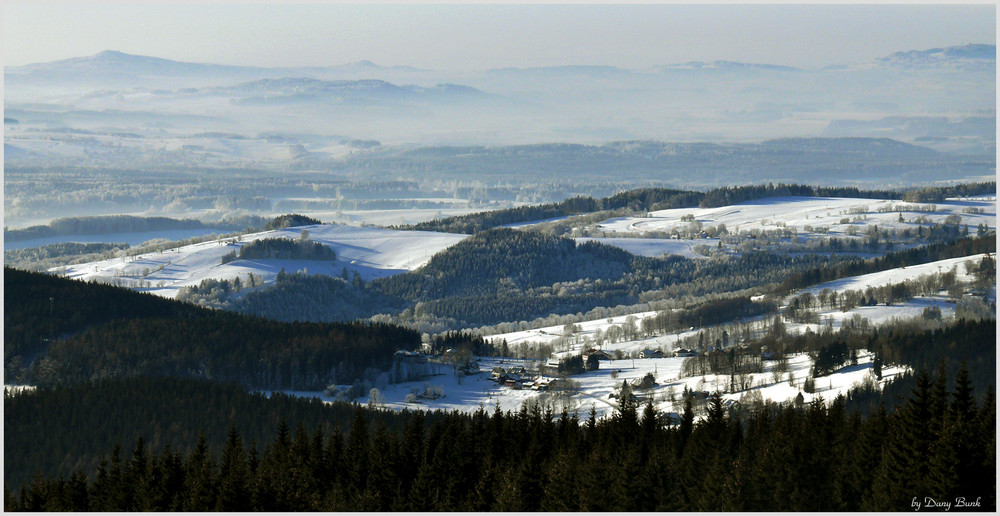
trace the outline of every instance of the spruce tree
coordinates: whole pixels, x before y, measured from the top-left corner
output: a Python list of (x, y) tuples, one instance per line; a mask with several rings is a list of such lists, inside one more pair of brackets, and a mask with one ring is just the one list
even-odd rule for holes
[(348, 469), (348, 486), (357, 493), (364, 491), (369, 471), (369, 434), (364, 411), (361, 407), (357, 405), (351, 429), (348, 434), (345, 452), (345, 464)]
[(200, 431), (198, 437), (196, 446), (187, 459), (185, 466), (185, 484), (182, 510), (204, 512), (215, 510), (216, 479), (214, 469), (215, 465), (214, 460), (208, 448), (204, 431)]
[(216, 507), (220, 511), (230, 511), (245, 512), (251, 509), (249, 496), (250, 488), (250, 474), (246, 463), (246, 459), (242, 441), (234, 424), (229, 431), (225, 447), (222, 454), (219, 475), (219, 490)]

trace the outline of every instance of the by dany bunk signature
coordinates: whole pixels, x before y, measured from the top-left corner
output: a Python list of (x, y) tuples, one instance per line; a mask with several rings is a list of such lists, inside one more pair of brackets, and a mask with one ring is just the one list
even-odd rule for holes
[(957, 497), (953, 500), (947, 500), (939, 501), (929, 497), (924, 497), (922, 501), (914, 496), (911, 502), (911, 507), (916, 511), (923, 509), (943, 509), (948, 512), (951, 508), (981, 508), (981, 497), (977, 497), (974, 501), (968, 499), (964, 497)]

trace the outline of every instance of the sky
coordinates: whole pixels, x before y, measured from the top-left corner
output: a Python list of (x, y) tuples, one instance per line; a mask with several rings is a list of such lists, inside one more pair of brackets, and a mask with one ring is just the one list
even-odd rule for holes
[(245, 5), (239, 4), (60, 3), (20, 2), (16, 0), (3, 2), (3, 64), (11, 66), (91, 55), (107, 50), (194, 62), (257, 66), (325, 66), (367, 60), (383, 65), (403, 65), (442, 70), (476, 70), (505, 67), (554, 66), (584, 64), (640, 68), (691, 61), (727, 60), (815, 68), (832, 65), (861, 63), (902, 50), (916, 50), (970, 43), (996, 44), (996, 8), (994, 4), (965, 5), (533, 5), (477, 4), (468, 5), (294, 4)]

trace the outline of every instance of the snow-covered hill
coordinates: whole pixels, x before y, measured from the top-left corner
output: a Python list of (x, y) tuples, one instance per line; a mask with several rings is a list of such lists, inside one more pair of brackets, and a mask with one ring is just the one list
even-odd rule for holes
[[(873, 325), (881, 324), (894, 319), (905, 319), (920, 316), (925, 308), (938, 307), (945, 318), (954, 315), (955, 304), (943, 292), (938, 295), (914, 298), (906, 302), (875, 306), (857, 306), (846, 312), (833, 308), (818, 308), (817, 313), (821, 324), (802, 324), (791, 322), (786, 323), (788, 332), (794, 333), (807, 330), (819, 331), (821, 326), (828, 323), (836, 330), (859, 315)], [(630, 318), (639, 329), (643, 320), (655, 316), (657, 311), (646, 311), (632, 314), (577, 322), (578, 329), (567, 337), (564, 324), (492, 335), (485, 338), (493, 342), (506, 341), (510, 346), (540, 344), (551, 344), (558, 341), (569, 342), (566, 348), (557, 348), (555, 355), (566, 356), (580, 351), (593, 344), (587, 344), (588, 339), (593, 339), (598, 332), (605, 333), (611, 327), (627, 324)], [(791, 293), (785, 301), (807, 292), (815, 295), (825, 289), (841, 292), (902, 283), (925, 275), (955, 270), (957, 282), (970, 283), (973, 279), (966, 266), (967, 262), (980, 263), (982, 254), (948, 259), (841, 279), (820, 284)], [(696, 335), (704, 328), (692, 328), (687, 330), (654, 337), (604, 344), (601, 348), (610, 351), (621, 351), (626, 354), (650, 348), (669, 352), (679, 347), (679, 342)], [(988, 295), (995, 302), (996, 285)], [(774, 315), (770, 315), (753, 319), (759, 322)]]
[[(960, 223), (975, 228), (980, 222), (996, 229), (996, 201), (994, 197), (970, 199), (951, 199), (938, 203), (912, 203), (897, 200), (846, 198), (807, 197), (775, 197), (755, 200), (716, 208), (681, 208), (650, 212), (644, 217), (622, 217), (609, 219), (598, 224), (600, 230), (639, 234), (651, 232), (669, 232), (674, 229), (683, 230), (695, 222), (705, 226), (725, 225), (729, 233), (756, 229), (771, 230), (782, 228), (795, 228), (796, 232), (806, 234), (806, 226), (829, 229), (823, 236), (846, 236), (852, 227), (861, 235), (868, 226), (876, 225), (883, 229), (916, 229), (921, 223), (914, 221), (922, 216), (926, 217), (927, 223), (942, 223), (951, 215), (960, 216)], [(984, 213), (965, 213), (973, 208), (982, 209)], [(895, 207), (903, 211), (882, 211)], [(905, 222), (898, 222), (901, 214)], [(681, 220), (693, 216), (693, 220)]]
[[(284, 268), (288, 273), (303, 269), (312, 274), (340, 275), (345, 268), (349, 273), (357, 272), (366, 280), (410, 271), (426, 263), (432, 255), (464, 239), (466, 235), (442, 233), (406, 231), (324, 224), (291, 228), (244, 235), (238, 239), (215, 240), (129, 258), (119, 258), (66, 267), (65, 274), (69, 278), (117, 283), (170, 298), (174, 298), (182, 287), (196, 285), (205, 279), (228, 280), (253, 274), (262, 276), (266, 283), (273, 282), (276, 275)], [(303, 230), (308, 231), (310, 240), (330, 246), (337, 254), (336, 261), (284, 260), (251, 260), (241, 259), (222, 265), (222, 257), (251, 241), (266, 238), (280, 238), (299, 239)]]

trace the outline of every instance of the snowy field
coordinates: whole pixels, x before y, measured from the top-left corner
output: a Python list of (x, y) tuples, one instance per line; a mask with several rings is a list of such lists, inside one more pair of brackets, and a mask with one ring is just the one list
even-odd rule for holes
[[(489, 341), (498, 342), (505, 339), (509, 345), (513, 345), (530, 342), (535, 343), (547, 343), (565, 336), (564, 326), (560, 325), (494, 335), (484, 337)], [(592, 337), (597, 330), (605, 331), (608, 327), (625, 323), (629, 317), (634, 317), (638, 326), (642, 320), (656, 315), (655, 310), (608, 318), (585, 321), (576, 324), (580, 327), (580, 331), (572, 334), (581, 338), (586, 337)]]
[[(432, 255), (464, 239), (467, 235), (427, 232), (397, 231), (379, 228), (367, 228), (325, 224), (284, 229), (244, 235), (237, 241), (230, 239), (200, 243), (156, 253), (149, 253), (130, 258), (119, 258), (65, 267), (65, 275), (71, 278), (85, 280), (119, 281), (128, 286), (169, 298), (174, 298), (182, 287), (196, 285), (205, 279), (228, 280), (254, 273), (263, 277), (265, 283), (272, 282), (282, 267), (289, 273), (304, 269), (311, 274), (339, 275), (345, 268), (350, 272), (357, 272), (366, 280), (410, 271), (426, 263)], [(238, 260), (225, 264), (221, 263), (222, 257), (251, 241), (266, 238), (280, 238), (299, 239), (302, 230), (308, 231), (311, 240), (328, 245), (337, 253), (337, 261), (290, 260)], [(62, 272), (63, 267), (52, 270)]]
[[(881, 228), (892, 229), (916, 228), (918, 224), (910, 220), (923, 215), (931, 222), (941, 223), (950, 215), (960, 215), (962, 224), (967, 224), (974, 229), (979, 223), (985, 223), (991, 228), (996, 228), (996, 198), (949, 199), (940, 203), (911, 203), (895, 200), (813, 197), (778, 197), (757, 200), (716, 208), (683, 208), (654, 211), (643, 217), (622, 217), (609, 219), (598, 224), (600, 230), (641, 234), (652, 231), (656, 232), (687, 228), (692, 223), (683, 221), (682, 217), (690, 215), (704, 226), (717, 226), (724, 223), (730, 234), (753, 229), (773, 230), (785, 227), (794, 228), (801, 233), (805, 225), (829, 228), (829, 236), (844, 236), (850, 226), (863, 231), (867, 225), (877, 225)], [(887, 209), (893, 206), (926, 207), (931, 204), (937, 209), (933, 212), (907, 211), (902, 212), (905, 222), (898, 222), (900, 212), (879, 213), (879, 209)], [(964, 213), (963, 209), (983, 209), (983, 214)], [(840, 223), (844, 218), (850, 219), (849, 223)], [(855, 217), (864, 217), (855, 222)]]
[(966, 263), (970, 261), (978, 266), (984, 255), (979, 254), (969, 256), (942, 260), (863, 275), (845, 278), (824, 283), (808, 288), (796, 293), (799, 294), (807, 292), (816, 294), (826, 288), (837, 291), (850, 290), (863, 290), (868, 287), (877, 287), (885, 285), (895, 284), (916, 279), (923, 275), (943, 273), (955, 270), (957, 280), (963, 282), (970, 282), (973, 278), (966, 268)]
[(694, 251), (694, 245), (704, 244), (706, 240), (669, 239), (649, 238), (622, 238), (600, 237), (583, 237), (574, 239), (579, 243), (593, 241), (620, 248), (634, 255), (650, 257), (658, 257), (662, 255), (677, 255), (689, 258), (705, 258)]

